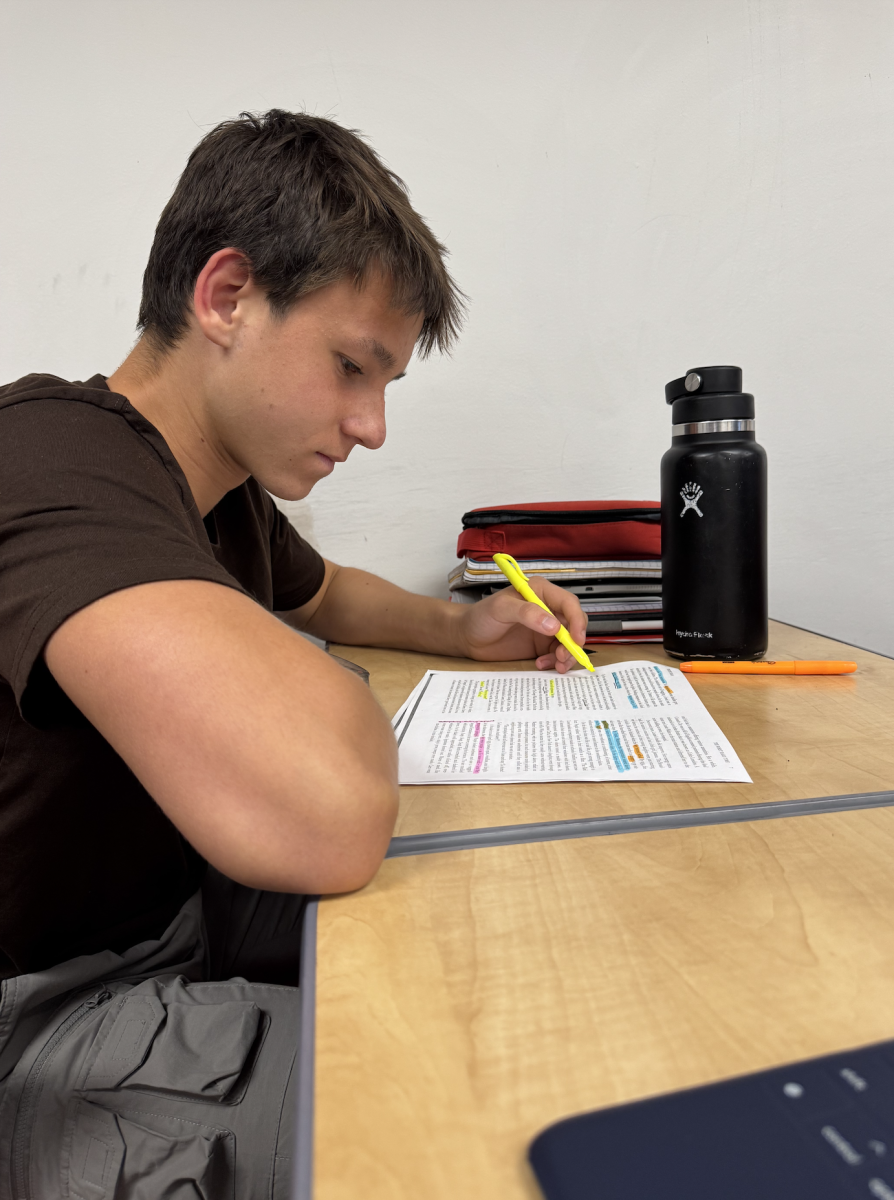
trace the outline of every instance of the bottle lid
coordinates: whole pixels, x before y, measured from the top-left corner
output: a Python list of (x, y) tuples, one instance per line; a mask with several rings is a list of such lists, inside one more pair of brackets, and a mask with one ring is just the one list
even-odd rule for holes
[(665, 388), (666, 402), (672, 406), (672, 420), (674, 425), (727, 420), (754, 420), (754, 395), (742, 392), (742, 368), (735, 366), (716, 366), (693, 367), (683, 376), (668, 383)]
[(665, 390), (667, 403), (671, 404), (679, 398), (696, 395), (742, 393), (742, 369), (735, 366), (710, 366), (693, 368), (685, 375), (667, 384)]

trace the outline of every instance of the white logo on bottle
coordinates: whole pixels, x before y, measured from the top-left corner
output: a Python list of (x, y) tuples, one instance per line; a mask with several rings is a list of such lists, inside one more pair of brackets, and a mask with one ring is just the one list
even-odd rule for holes
[(684, 502), (684, 507), (680, 514), (681, 518), (686, 512), (691, 509), (700, 517), (704, 516), (698, 506), (698, 500), (703, 496), (703, 490), (696, 484), (691, 482), (684, 485), (679, 494)]

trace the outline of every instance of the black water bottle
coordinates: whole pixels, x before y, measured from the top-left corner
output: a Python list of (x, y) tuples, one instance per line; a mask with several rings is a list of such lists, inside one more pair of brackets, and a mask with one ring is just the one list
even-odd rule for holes
[(696, 368), (666, 386), (666, 400), (672, 407), (672, 444), (661, 460), (661, 481), (663, 608), (663, 641), (666, 652), (677, 657), (758, 659), (767, 651), (768, 639), (766, 526), (767, 522), (767, 463), (765, 450), (754, 439), (754, 396), (742, 392), (742, 370), (731, 365)]

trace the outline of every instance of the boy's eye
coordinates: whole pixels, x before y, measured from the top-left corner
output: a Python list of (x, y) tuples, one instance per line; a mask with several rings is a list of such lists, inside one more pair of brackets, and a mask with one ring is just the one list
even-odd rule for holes
[(341, 361), (343, 368), (347, 374), (362, 375), (362, 369), (355, 363), (341, 355)]

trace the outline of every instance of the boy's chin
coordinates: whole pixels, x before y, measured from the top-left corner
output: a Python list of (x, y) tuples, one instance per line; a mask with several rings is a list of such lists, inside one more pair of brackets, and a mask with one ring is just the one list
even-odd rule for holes
[(284, 501), (300, 501), (309, 495), (316, 481), (277, 480), (268, 482), (260, 481), (267, 491), (277, 499)]

